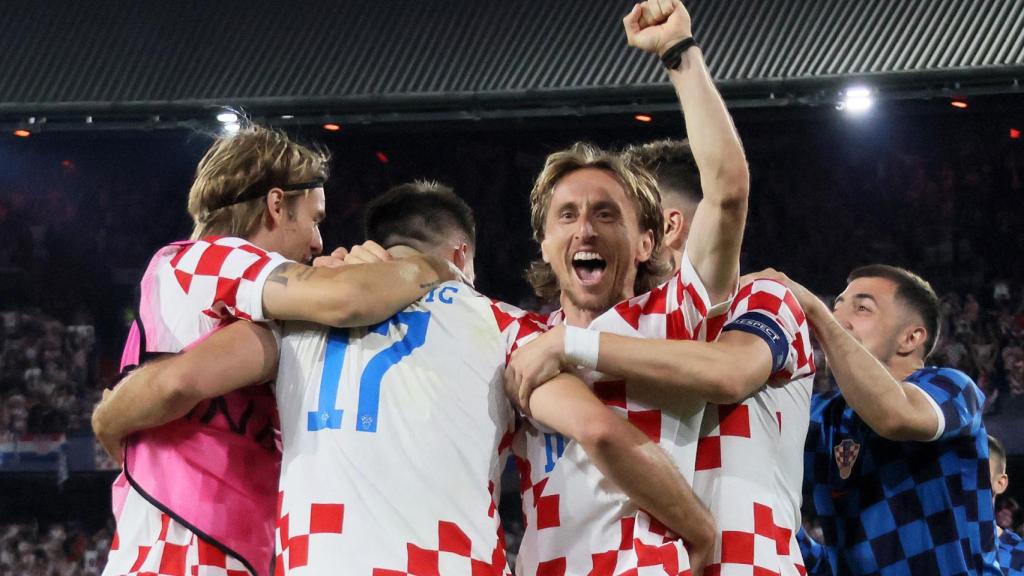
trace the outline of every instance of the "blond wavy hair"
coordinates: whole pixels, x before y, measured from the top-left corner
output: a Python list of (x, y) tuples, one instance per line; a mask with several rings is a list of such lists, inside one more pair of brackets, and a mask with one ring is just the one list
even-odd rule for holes
[[(188, 197), (188, 211), (194, 222), (192, 238), (196, 239), (210, 235), (249, 237), (257, 231), (266, 212), (265, 193), (275, 187), (282, 187), (298, 183), (326, 180), (329, 172), (329, 154), (324, 149), (305, 146), (294, 141), (281, 131), (251, 124), (232, 134), (218, 138), (207, 151), (199, 163)], [(294, 217), (293, 206), (299, 195), (309, 194), (307, 189), (287, 194), (285, 206), (290, 217)], [(228, 204), (256, 188), (262, 189), (264, 193), (246, 201)]]
[[(604, 150), (592, 144), (579, 142), (566, 149), (549, 155), (541, 172), (538, 176), (530, 195), (531, 209), (531, 223), (534, 239), (540, 244), (544, 239), (544, 228), (555, 186), (568, 174), (584, 168), (596, 168), (610, 173), (620, 184), (637, 209), (640, 231), (650, 230), (653, 235), (653, 248), (651, 258), (639, 265), (634, 285), (634, 295), (647, 292), (662, 282), (671, 271), (671, 265), (663, 255), (662, 244), (664, 233), (664, 223), (660, 197), (655, 179), (642, 166), (617, 153)], [(549, 302), (557, 301), (560, 294), (560, 287), (552, 267), (540, 258), (530, 263), (526, 276), (538, 297)]]

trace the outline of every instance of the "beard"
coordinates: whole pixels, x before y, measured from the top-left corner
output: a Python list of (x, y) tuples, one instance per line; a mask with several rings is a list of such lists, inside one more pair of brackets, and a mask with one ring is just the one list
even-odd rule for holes
[(585, 312), (596, 315), (600, 315), (613, 307), (624, 299), (624, 280), (619, 282), (618, 289), (610, 289), (607, 294), (596, 297), (583, 297), (575, 292), (572, 286), (562, 286), (561, 291), (572, 305), (579, 310)]

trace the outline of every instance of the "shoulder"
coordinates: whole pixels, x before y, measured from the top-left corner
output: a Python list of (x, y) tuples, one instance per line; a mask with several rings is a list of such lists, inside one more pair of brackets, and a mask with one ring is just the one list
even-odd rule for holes
[(1002, 545), (1009, 548), (1020, 548), (1024, 549), (1024, 538), (1023, 538), (1015, 532), (1011, 530), (1004, 530), (1002, 534), (1000, 535), (999, 540)]
[(826, 414), (838, 407), (842, 409), (846, 407), (845, 401), (837, 389), (829, 392), (813, 394), (811, 398), (810, 410), (812, 420), (822, 421), (826, 416)]
[(982, 393), (971, 377), (959, 370), (946, 367), (931, 366), (917, 370), (904, 380), (921, 388), (942, 392), (950, 396), (961, 394), (967, 392)]

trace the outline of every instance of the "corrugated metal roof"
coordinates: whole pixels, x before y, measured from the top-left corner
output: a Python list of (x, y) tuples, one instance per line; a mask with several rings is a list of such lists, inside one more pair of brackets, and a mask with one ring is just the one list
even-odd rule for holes
[[(314, 0), (288, 2), (266, 0), (182, 1), (93, 0), (89, 2), (38, 0), (4, 3), (0, 39), (0, 111), (137, 109), (156, 111), (209, 104), (338, 106), (361, 109), (404, 104), (422, 109), (501, 105), (580, 97), (594, 102), (613, 101), (664, 84), (666, 78), (653, 58), (626, 47), (620, 21), (631, 3), (602, 0), (521, 1), (479, 0), (395, 0), (373, 3)], [(1024, 72), (1024, 0), (691, 0), (696, 34), (703, 44), (711, 70), (727, 94), (764, 83), (796, 84), (849, 76), (878, 75), (894, 78), (1020, 75)]]

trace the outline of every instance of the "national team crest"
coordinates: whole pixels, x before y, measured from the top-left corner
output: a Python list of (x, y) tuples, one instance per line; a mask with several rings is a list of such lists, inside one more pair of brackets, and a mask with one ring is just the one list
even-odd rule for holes
[(835, 458), (839, 471), (841, 479), (845, 480), (849, 478), (860, 451), (860, 445), (851, 439), (844, 439), (834, 449)]

